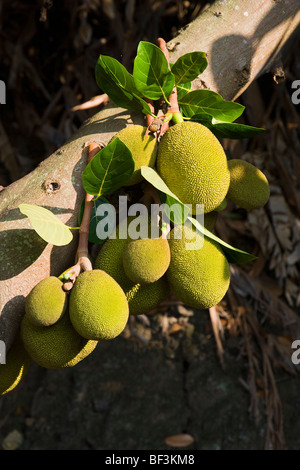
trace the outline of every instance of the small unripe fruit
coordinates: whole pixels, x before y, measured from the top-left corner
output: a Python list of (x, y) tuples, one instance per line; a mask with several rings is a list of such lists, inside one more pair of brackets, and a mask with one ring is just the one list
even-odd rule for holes
[[(203, 242), (202, 236), (193, 228), (187, 226), (183, 227), (176, 226), (170, 233), (170, 238), (171, 260), (167, 275), (171, 290), (182, 302), (191, 307), (199, 309), (206, 309), (212, 307), (222, 300), (229, 287), (230, 279), (230, 271), (228, 262), (221, 249), (217, 243), (210, 239), (205, 237)], [(187, 249), (187, 243), (191, 244), (195, 243), (194, 247), (198, 249)], [(182, 229), (182, 237), (180, 237)]]
[(114, 338), (120, 334), (124, 329), (128, 321), (129, 311), (128, 303), (124, 292), (118, 283), (112, 277), (102, 270), (95, 269), (91, 271), (82, 272), (78, 277), (71, 292), (70, 297), (69, 312), (71, 321), (76, 331), (85, 338), (96, 340), (109, 340)]
[(6, 355), (6, 364), (0, 363), (0, 395), (3, 395), (11, 391), (23, 380), (27, 373), (29, 369), (31, 363), (31, 359), (24, 347), (21, 339), (19, 334), (9, 350)]
[(145, 138), (146, 127), (138, 125), (132, 125), (123, 129), (116, 134), (115, 135), (112, 140), (117, 137), (128, 147), (132, 154), (133, 159), (135, 163), (134, 173), (126, 183), (124, 186), (131, 186), (140, 183), (143, 179), (141, 172), (141, 166), (148, 166), (153, 168), (155, 166), (157, 150), (157, 142), (155, 137), (150, 134)]
[(170, 249), (167, 239), (161, 238), (148, 238), (142, 239), (143, 238), (129, 241), (125, 247), (123, 253), (123, 265), (125, 272), (129, 279), (136, 283), (146, 284), (155, 282), (164, 275), (168, 268), (170, 263)]
[(63, 284), (57, 277), (51, 276), (42, 280), (36, 285), (35, 285), (26, 298), (25, 305), (25, 309), (28, 319), (34, 324), (38, 326), (49, 326), (55, 324), (62, 316), (66, 310), (67, 306), (67, 295), (63, 289)]
[(270, 189), (268, 181), (265, 175), (260, 170), (250, 163), (240, 159), (233, 159), (228, 161), (228, 165), (230, 172), (230, 184), (227, 196), (230, 200), (240, 207), (249, 210), (257, 209), (263, 207), (268, 201), (270, 194)]
[(70, 321), (68, 312), (66, 312), (60, 320), (51, 326), (44, 327), (34, 325), (28, 318), (27, 314), (24, 315), (21, 324), (21, 334), (25, 349), (33, 360), (42, 367), (53, 369), (65, 368), (74, 366), (88, 356), (94, 350), (98, 343), (98, 341), (88, 340), (79, 335), (72, 325)]

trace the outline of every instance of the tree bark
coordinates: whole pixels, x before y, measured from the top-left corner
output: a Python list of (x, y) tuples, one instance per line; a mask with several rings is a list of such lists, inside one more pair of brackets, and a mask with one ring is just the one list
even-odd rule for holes
[(194, 82), (194, 88), (208, 88), (221, 94), (225, 99), (234, 101), (249, 85), (256, 78), (266, 72), (272, 72), (273, 68), (283, 62), (294, 33), (299, 32), (300, 18), (300, 2), (296, 0), (218, 0), (194, 21), (185, 27), (169, 45), (172, 50), (171, 55), (172, 62), (185, 53), (200, 50), (207, 53), (208, 59), (208, 66), (199, 79)]
[[(69, 245), (61, 247), (53, 246), (43, 241), (31, 228), (28, 219), (21, 214), (18, 208), (19, 203), (38, 204), (50, 209), (66, 224), (73, 227), (78, 225), (77, 218), (80, 205), (85, 196), (81, 181), (81, 174), (86, 165), (87, 157), (85, 149), (89, 142), (95, 142), (104, 147), (114, 134), (126, 126), (132, 124), (145, 124), (143, 115), (131, 113), (110, 103), (81, 127), (67, 143), (44, 161), (32, 172), (0, 192), (0, 252), (1, 256), (0, 279), (0, 339), (4, 341), (8, 350), (13, 341), (23, 315), (25, 298), (35, 284), (45, 277), (51, 275), (59, 275), (73, 264), (77, 247), (78, 235), (75, 230), (73, 241)], [(181, 31), (168, 45), (171, 63), (186, 52), (201, 51), (207, 52), (209, 65), (205, 72), (193, 84), (194, 88), (208, 88), (218, 92), (226, 99), (235, 100), (257, 76), (269, 70), (287, 46), (300, 21), (300, 6), (298, 0), (219, 0), (206, 10), (195, 20)]]

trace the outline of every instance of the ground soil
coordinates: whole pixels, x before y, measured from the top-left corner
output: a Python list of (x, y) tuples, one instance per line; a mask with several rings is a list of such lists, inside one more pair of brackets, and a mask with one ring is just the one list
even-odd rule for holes
[[(92, 354), (74, 368), (62, 370), (47, 370), (33, 364), (23, 384), (10, 393), (1, 398), (0, 442), (5, 445), (5, 440), (12, 431), (18, 431), (15, 447), (22, 450), (169, 450), (174, 448), (165, 443), (165, 437), (187, 432), (193, 436), (195, 442), (181, 450), (253, 450), (265, 448), (266, 422), (264, 400), (260, 401), (260, 420), (256, 423), (249, 410), (249, 396), (239, 380), (247, 378), (247, 365), (240, 353), (240, 338), (227, 338), (223, 369), (217, 358), (215, 341), (210, 328), (210, 320), (207, 312), (187, 310), (190, 315), (183, 328), (176, 333), (165, 335), (157, 326), (168, 313), (151, 318), (148, 326), (137, 320), (134, 329), (148, 341), (146, 345), (126, 330), (124, 334), (112, 341), (99, 344)], [(298, 394), (299, 378), (279, 375), (276, 380), (284, 411), (284, 431), (287, 449), (299, 449), (300, 422), (297, 418), (300, 408), (300, 402)]]

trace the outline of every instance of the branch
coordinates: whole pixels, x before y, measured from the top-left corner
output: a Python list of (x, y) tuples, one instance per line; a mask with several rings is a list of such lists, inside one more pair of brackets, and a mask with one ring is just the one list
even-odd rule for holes
[(183, 29), (168, 45), (173, 64), (182, 55), (188, 52), (199, 51), (205, 52), (208, 57), (208, 66), (200, 78), (194, 81), (193, 88), (207, 88), (221, 94), (225, 100), (236, 100), (246, 89), (255, 78), (267, 72), (271, 72), (274, 65), (280, 62), (280, 57), (284, 57), (295, 32), (299, 33), (300, 15), (299, 0), (226, 0), (217, 0), (197, 18)]

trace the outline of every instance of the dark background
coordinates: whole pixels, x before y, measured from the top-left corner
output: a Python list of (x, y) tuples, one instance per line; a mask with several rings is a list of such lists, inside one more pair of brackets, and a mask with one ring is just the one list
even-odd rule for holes
[[(230, 204), (217, 224), (217, 234), (226, 241), (260, 256), (258, 262), (242, 267), (233, 267), (231, 288), (223, 302), (218, 306), (219, 334), (224, 346), (223, 363), (219, 361), (220, 353), (208, 311), (200, 312), (185, 307), (174, 298), (148, 317), (137, 317), (120, 337), (106, 344), (99, 345), (94, 353), (74, 369), (50, 372), (33, 364), (23, 384), (0, 400), (0, 441), (2, 448), (43, 449), (159, 450), (173, 448), (164, 441), (169, 436), (188, 432), (195, 441), (186, 449), (299, 449), (300, 424), (297, 416), (300, 408), (298, 371), (291, 362), (291, 342), (295, 337), (300, 305), (299, 284), (300, 237), (299, 202), (300, 175), (299, 108), (291, 102), (291, 83), (300, 78), (299, 37), (296, 37), (283, 60), (284, 79), (277, 83), (271, 73), (265, 74), (253, 83), (238, 100), (247, 107), (243, 120), (249, 125), (262, 125), (268, 130), (265, 136), (250, 140), (222, 142), (228, 155), (248, 160), (266, 173), (271, 185), (271, 198), (266, 208), (248, 214)], [(101, 94), (95, 82), (94, 69), (99, 54), (114, 56), (130, 70), (139, 40), (155, 42), (158, 36), (170, 41), (179, 29), (191, 21), (212, 2), (147, 0), (33, 1), (4, 0), (0, 4), (0, 77), (7, 85), (7, 104), (0, 107), (0, 185), (7, 186), (32, 170), (66, 141), (87, 118), (99, 110), (101, 106), (82, 105)]]

